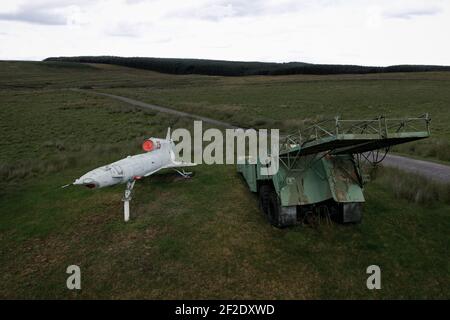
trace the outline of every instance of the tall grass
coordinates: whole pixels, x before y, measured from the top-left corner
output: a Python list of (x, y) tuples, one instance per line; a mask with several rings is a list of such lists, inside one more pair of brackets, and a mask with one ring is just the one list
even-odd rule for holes
[(410, 143), (402, 145), (395, 147), (395, 151), (403, 153), (411, 154), (416, 155), (420, 157), (427, 158), (433, 158), (441, 161), (450, 162), (450, 142), (446, 139), (432, 138), (425, 141), (421, 141), (414, 143)]
[(417, 204), (427, 206), (441, 202), (440, 203), (450, 204), (450, 184), (439, 183), (416, 174), (406, 172), (396, 168), (379, 167), (376, 172), (372, 172), (372, 179), (377, 181), (391, 190), (395, 198), (400, 199), (404, 199)]
[(40, 158), (23, 160), (10, 162), (0, 162), (0, 181), (5, 182), (10, 182), (28, 178), (42, 176), (53, 173), (59, 172), (66, 169), (76, 167), (99, 166), (107, 163), (104, 161), (115, 161), (127, 155), (135, 154), (139, 152), (138, 146), (144, 138), (136, 138), (131, 143), (127, 142), (100, 144), (83, 144), (67, 146), (62, 141), (48, 141), (44, 143), (44, 147), (50, 151), (42, 154)]

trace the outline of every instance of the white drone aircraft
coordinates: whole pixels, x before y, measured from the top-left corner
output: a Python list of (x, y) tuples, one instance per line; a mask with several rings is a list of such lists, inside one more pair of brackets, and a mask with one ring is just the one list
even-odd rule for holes
[(123, 200), (124, 202), (124, 220), (128, 222), (130, 213), (129, 206), (129, 202), (131, 199), (131, 193), (136, 181), (149, 176), (162, 169), (172, 168), (185, 178), (190, 177), (192, 173), (178, 170), (176, 168), (191, 166), (195, 166), (195, 163), (180, 161), (175, 161), (175, 144), (170, 138), (170, 128), (169, 128), (165, 139), (155, 138), (150, 138), (144, 141), (142, 148), (146, 153), (130, 156), (102, 167), (90, 171), (77, 179), (71, 184), (62, 187), (66, 187), (72, 185), (82, 185), (91, 188), (101, 188), (118, 184), (123, 183), (127, 184)]

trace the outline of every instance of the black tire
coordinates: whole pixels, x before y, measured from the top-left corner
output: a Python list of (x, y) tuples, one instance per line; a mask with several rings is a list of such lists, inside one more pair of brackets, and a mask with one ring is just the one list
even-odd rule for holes
[(271, 187), (267, 185), (262, 185), (259, 190), (259, 206), (261, 210), (264, 214), (267, 214), (268, 207), (270, 199), (270, 195)]
[(270, 224), (276, 227), (280, 227), (280, 203), (277, 195), (273, 187), (269, 185), (261, 185), (259, 193), (259, 201), (260, 207)]

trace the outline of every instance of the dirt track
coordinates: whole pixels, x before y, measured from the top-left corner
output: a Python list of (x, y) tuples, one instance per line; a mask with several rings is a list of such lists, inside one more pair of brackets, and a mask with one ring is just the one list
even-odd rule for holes
[(184, 112), (168, 108), (146, 103), (136, 100), (120, 96), (88, 90), (73, 89), (73, 91), (77, 91), (89, 93), (104, 96), (125, 102), (126, 103), (146, 109), (153, 110), (153, 111), (162, 112), (175, 115), (181, 117), (186, 117), (194, 119), (203, 121), (203, 122), (222, 127), (235, 128), (237, 129), (238, 127), (228, 123), (213, 119)]
[(448, 166), (432, 162), (414, 159), (406, 157), (396, 155), (388, 154), (382, 163), (384, 165), (401, 169), (405, 171), (425, 176), (431, 179), (439, 182), (450, 183), (450, 166)]
[[(436, 181), (446, 183), (450, 183), (450, 166), (440, 164), (428, 161), (418, 160), (406, 157), (396, 155), (388, 154), (382, 163), (383, 165), (393, 167), (399, 168), (405, 171), (425, 176)], [(167, 113), (182, 117), (188, 117), (196, 120), (200, 120), (213, 125), (217, 125), (222, 127), (239, 128), (229, 123), (221, 121), (176, 110), (164, 107), (154, 105), (121, 96), (88, 90), (73, 89), (73, 91), (77, 91), (105, 96), (114, 99), (119, 100), (132, 105), (146, 109), (149, 109), (154, 111)]]

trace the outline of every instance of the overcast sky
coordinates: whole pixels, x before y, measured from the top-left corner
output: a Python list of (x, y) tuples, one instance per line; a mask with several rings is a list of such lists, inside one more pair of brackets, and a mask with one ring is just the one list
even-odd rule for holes
[(372, 65), (413, 64), (437, 64), (450, 65), (450, 0), (296, 0), (210, 0), (32, 0), (2, 0), (0, 4), (0, 59), (39, 60), (49, 56), (102, 55), (220, 59), (226, 60), (286, 62), (291, 61)]

